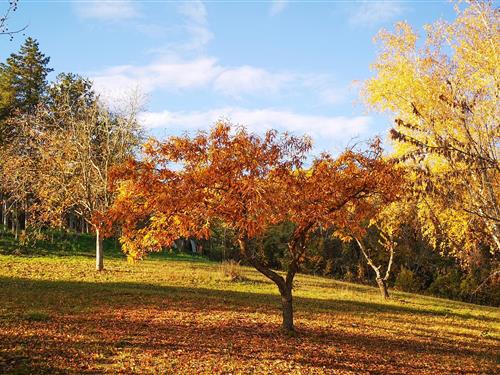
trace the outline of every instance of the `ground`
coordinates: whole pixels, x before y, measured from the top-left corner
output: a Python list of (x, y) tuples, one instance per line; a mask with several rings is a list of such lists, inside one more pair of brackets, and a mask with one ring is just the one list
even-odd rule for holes
[(93, 254), (76, 246), (67, 250), (17, 249), (4, 235), (0, 243), (0, 373), (15, 374), (155, 373), (160, 374), (271, 374), (488, 374), (499, 373), (500, 309), (416, 295), (393, 292), (390, 301), (381, 300), (376, 288), (341, 282), (322, 277), (299, 275), (294, 285), (296, 336), (285, 336), (280, 333), (279, 297), (275, 285), (250, 268), (243, 268), (244, 279), (234, 283), (219, 272), (219, 265), (201, 258), (182, 255), (154, 256), (134, 264), (128, 263), (115, 249), (108, 250), (104, 273), (95, 272)]

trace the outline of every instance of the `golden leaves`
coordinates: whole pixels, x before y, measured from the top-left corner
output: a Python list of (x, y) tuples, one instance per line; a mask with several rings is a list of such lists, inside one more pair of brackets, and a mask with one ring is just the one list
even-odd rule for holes
[(499, 183), (500, 177), (499, 150), (500, 130), (499, 123), (500, 115), (498, 102), (500, 82), (500, 40), (498, 36), (499, 14), (491, 2), (472, 1), (462, 9), (457, 8), (457, 18), (452, 22), (439, 21), (425, 27), (426, 33), (423, 44), (417, 42), (417, 36), (409, 25), (399, 23), (393, 32), (381, 31), (377, 39), (381, 45), (381, 51), (374, 65), (375, 76), (365, 83), (364, 95), (369, 106), (379, 111), (390, 111), (397, 121), (390, 134), (394, 144), (394, 154), (407, 166), (414, 169), (412, 196), (421, 201), (414, 204), (418, 211), (419, 224), (431, 242), (443, 244), (460, 252), (469, 250), (481, 243), (495, 252), (500, 251)]

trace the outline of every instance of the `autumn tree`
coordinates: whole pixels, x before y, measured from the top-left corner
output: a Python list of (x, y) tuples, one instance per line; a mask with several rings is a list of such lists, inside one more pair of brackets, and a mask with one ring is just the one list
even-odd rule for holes
[(47, 66), (51, 58), (45, 56), (40, 50), (38, 42), (31, 38), (27, 38), (25, 42), (21, 47), (19, 52), (11, 54), (4, 63), (0, 64), (0, 180), (4, 182), (0, 186), (0, 197), (2, 201), (1, 212), (4, 226), (9, 220), (16, 234), (20, 225), (19, 220), (22, 215), (26, 218), (26, 208), (29, 204), (30, 195), (28, 190), (19, 190), (30, 184), (20, 181), (25, 173), (17, 168), (21, 167), (19, 163), (6, 168), (4, 161), (8, 158), (7, 151), (12, 156), (14, 151), (18, 158), (30, 159), (34, 157), (31, 153), (31, 149), (27, 147), (26, 140), (21, 134), (16, 122), (10, 120), (34, 113), (38, 105), (44, 102), (47, 86), (47, 75), (53, 70)]
[(33, 115), (25, 115), (11, 120), (21, 132), (27, 148), (31, 150), (33, 157), (28, 159), (19, 157), (13, 149), (3, 163), (8, 171), (13, 166), (18, 165), (21, 171), (31, 171), (22, 175), (16, 175), (16, 183), (28, 183), (30, 192), (36, 199), (29, 212), (40, 222), (62, 227), (64, 219), (68, 213), (76, 214), (92, 227), (96, 234), (96, 269), (100, 271), (103, 267), (103, 240), (99, 214), (105, 211), (112, 204), (113, 195), (108, 189), (110, 169), (132, 155), (141, 142), (142, 132), (135, 117), (139, 108), (134, 101), (120, 112), (112, 112), (96, 98), (87, 82), (84, 78), (71, 75), (62, 75), (50, 89), (51, 97), (44, 106), (39, 106)]
[(394, 33), (382, 30), (377, 38), (381, 48), (374, 66), (375, 76), (366, 82), (365, 93), (368, 104), (374, 109), (391, 113), (396, 120), (390, 134), (394, 144), (394, 155), (412, 169), (413, 185), (419, 222), (423, 233), (434, 247), (452, 254), (464, 260), (479, 247), (487, 246), (493, 254), (500, 254), (500, 214), (499, 117), (500, 62), (499, 58), (500, 40), (498, 36), (499, 12), (490, 1), (471, 1), (456, 5), (457, 17), (453, 22), (440, 21), (425, 27), (425, 37), (422, 41), (408, 23), (397, 23)]
[[(276, 284), (281, 296), (284, 332), (294, 331), (292, 296), (293, 279), (308, 254), (308, 243), (315, 232), (322, 227), (348, 227), (355, 233), (363, 232), (360, 222), (367, 220), (374, 211), (368, 203), (369, 197), (380, 196), (389, 202), (396, 197), (394, 184), (399, 178), (399, 172), (393, 169), (392, 163), (382, 159), (378, 142), (367, 152), (347, 151), (337, 158), (324, 154), (314, 160), (311, 166), (306, 169), (305, 162), (311, 147), (309, 139), (269, 131), (262, 137), (248, 132), (243, 128), (220, 122), (209, 133), (201, 132), (194, 136), (169, 137), (165, 142), (151, 141), (145, 146), (143, 160), (131, 160), (120, 169), (116, 176), (118, 196), (108, 217), (122, 224), (121, 242), (125, 252), (133, 259), (140, 258), (150, 251), (158, 251), (170, 246), (179, 237), (209, 238), (212, 222), (224, 223), (234, 234), (243, 258), (265, 276)], [(256, 243), (272, 226), (287, 223), (293, 227), (287, 239), (287, 262), (284, 275), (272, 270)]]
[(358, 246), (365, 260), (375, 274), (375, 278), (381, 294), (384, 299), (389, 298), (388, 283), (394, 265), (394, 261), (399, 240), (406, 240), (402, 238), (404, 226), (412, 222), (411, 215), (414, 213), (409, 208), (406, 179), (404, 177), (406, 174), (400, 168), (401, 176), (397, 189), (399, 193), (398, 199), (392, 202), (380, 201), (377, 196), (370, 199), (371, 208), (377, 211), (370, 215), (371, 219), (366, 224), (366, 232), (362, 235), (347, 231), (346, 234), (352, 238)]

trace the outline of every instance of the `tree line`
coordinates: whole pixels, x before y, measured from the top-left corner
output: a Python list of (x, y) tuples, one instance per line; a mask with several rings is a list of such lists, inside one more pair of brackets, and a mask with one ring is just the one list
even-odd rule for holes
[(427, 27), (422, 41), (408, 23), (398, 23), (394, 32), (381, 31), (377, 38), (380, 49), (373, 67), (374, 76), (365, 83), (362, 93), (368, 107), (394, 115), (394, 125), (389, 133), (393, 151), (384, 153), (379, 138), (336, 155), (325, 154), (311, 157), (311, 139), (270, 130), (261, 136), (221, 120), (208, 131), (161, 140), (145, 139), (137, 118), (141, 103), (133, 96), (120, 108), (111, 108), (96, 95), (90, 80), (71, 73), (60, 73), (52, 83), (47, 81), (50, 59), (39, 50), (38, 42), (30, 38), (0, 66), (0, 184), (2, 223), (18, 237), (49, 228), (96, 233), (96, 270), (104, 269), (102, 236), (118, 236), (123, 250), (134, 261), (153, 251), (183, 247), (183, 243), (214, 259), (238, 259), (250, 265), (275, 283), (282, 299), (283, 330), (294, 331), (292, 296), (294, 275), (301, 271), (364, 282), (375, 279), (384, 299), (389, 297), (388, 285), (394, 285), (404, 291), (423, 292), (495, 305), (499, 305), (500, 200), (498, 151), (499, 139), (499, 108), (498, 13), (491, 2), (471, 1), (467, 7), (457, 8), (457, 18), (449, 24), (441, 21)]
[(103, 270), (102, 236), (95, 218), (97, 212), (102, 212), (112, 204), (113, 194), (108, 188), (109, 175), (112, 167), (124, 161), (134, 153), (142, 142), (142, 131), (135, 117), (140, 107), (136, 98), (132, 98), (122, 108), (112, 109), (99, 99), (92, 87), (92, 83), (87, 79), (71, 73), (60, 73), (52, 83), (47, 83), (47, 76), (52, 70), (48, 65), (51, 60), (40, 51), (38, 41), (28, 37), (19, 52), (11, 55), (0, 67), (0, 88), (2, 96), (0, 102), (1, 189), (2, 205), (1, 214), (4, 227), (11, 229), (17, 239), (21, 231), (24, 237), (31, 232), (49, 227), (94, 232), (96, 236), (96, 257), (97, 269)]

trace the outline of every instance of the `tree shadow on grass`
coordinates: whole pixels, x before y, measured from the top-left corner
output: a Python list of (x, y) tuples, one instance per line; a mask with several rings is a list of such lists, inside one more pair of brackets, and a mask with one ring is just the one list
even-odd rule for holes
[[(91, 307), (96, 303), (112, 304), (117, 303), (121, 305), (128, 302), (127, 297), (133, 298), (138, 297), (152, 297), (151, 303), (156, 303), (155, 297), (163, 297), (175, 299), (210, 299), (216, 301), (220, 301), (225, 304), (229, 302), (244, 307), (250, 307), (269, 305), (279, 308), (279, 294), (255, 293), (202, 287), (176, 286), (129, 282), (108, 282), (59, 281), (19, 278), (0, 277), (0, 296), (10, 290), (14, 293), (13, 297), (28, 293), (32, 293), (40, 296), (49, 291), (58, 291), (67, 294), (58, 297), (71, 299), (77, 296), (89, 296), (88, 303)], [(500, 313), (489, 316), (483, 315), (479, 316), (464, 312), (445, 310), (425, 309), (422, 305), (414, 306), (407, 304), (387, 303), (375, 301), (371, 302), (336, 298), (326, 299), (320, 299), (298, 296), (294, 296), (295, 310), (319, 313), (376, 313), (381, 312), (399, 314), (409, 314), (419, 316), (423, 318), (431, 316), (445, 316), (464, 320), (475, 319), (500, 324)], [(491, 307), (487, 309), (496, 312), (500, 309)], [(148, 298), (144, 298), (143, 303), (148, 303)], [(79, 302), (86, 303), (81, 298)]]
[[(30, 296), (58, 292), (58, 304), (44, 307), (52, 311), (52, 318), (42, 323), (16, 319), (6, 320), (0, 317), (0, 370), (6, 373), (76, 373), (133, 372), (129, 367), (135, 364), (136, 372), (141, 372), (141, 366), (152, 366), (147, 372), (162, 372), (174, 357), (179, 360), (177, 373), (208, 373), (212, 369), (204, 367), (215, 360), (221, 364), (234, 362), (239, 364), (242, 370), (253, 367), (257, 373), (265, 371), (258, 366), (271, 365), (276, 373), (286, 373), (290, 363), (294, 362), (303, 373), (334, 372), (403, 374), (414, 373), (436, 373), (494, 372), (495, 362), (494, 348), (458, 346), (456, 341), (440, 339), (428, 341), (394, 335), (383, 336), (360, 330), (348, 331), (333, 327), (329, 328), (299, 324), (300, 334), (296, 337), (286, 337), (278, 334), (279, 320), (256, 322), (251, 313), (256, 307), (265, 306), (272, 314), (277, 313), (275, 295), (179, 287), (165, 287), (131, 283), (108, 283), (109, 285), (85, 282), (46, 281), (2, 278), (0, 282), (0, 296), (13, 298), (6, 290)], [(81, 302), (84, 296), (95, 309), (93, 313), (68, 314), (65, 308), (68, 304)], [(298, 309), (314, 309), (317, 303), (328, 305), (333, 313), (339, 305), (338, 301), (319, 301), (298, 297)], [(346, 301), (341, 311), (345, 313), (376, 308), (376, 304)], [(406, 310), (394, 310), (405, 315)], [(12, 306), (19, 310), (24, 306)], [(98, 292), (102, 299), (97, 299)]]

